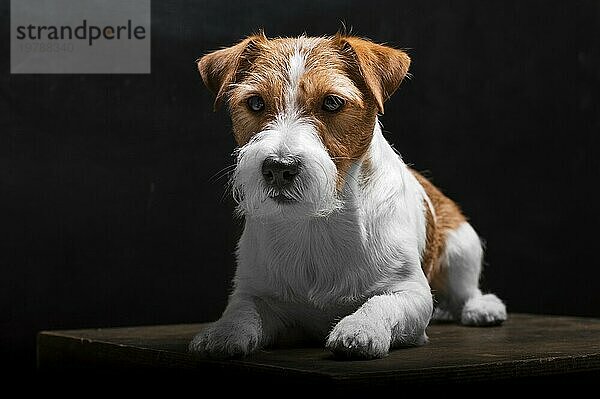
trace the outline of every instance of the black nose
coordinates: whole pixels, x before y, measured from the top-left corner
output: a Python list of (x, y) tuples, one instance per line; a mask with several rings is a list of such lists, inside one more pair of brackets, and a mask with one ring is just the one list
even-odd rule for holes
[(291, 184), (299, 172), (300, 163), (297, 159), (289, 158), (269, 157), (262, 163), (262, 174), (267, 184), (279, 188), (283, 188)]

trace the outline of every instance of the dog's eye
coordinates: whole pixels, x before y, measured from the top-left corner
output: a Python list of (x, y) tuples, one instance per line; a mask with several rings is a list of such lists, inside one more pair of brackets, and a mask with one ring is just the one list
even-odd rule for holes
[(247, 99), (247, 104), (250, 110), (254, 112), (259, 112), (263, 110), (265, 106), (265, 104), (263, 98), (257, 95), (251, 97)]
[(340, 97), (333, 95), (327, 95), (324, 99), (322, 107), (323, 110), (330, 112), (335, 112), (340, 110), (345, 103), (345, 100)]

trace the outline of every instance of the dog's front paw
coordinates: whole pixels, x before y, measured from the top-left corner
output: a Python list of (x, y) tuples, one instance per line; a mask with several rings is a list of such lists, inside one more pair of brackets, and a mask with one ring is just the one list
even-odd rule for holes
[(336, 355), (349, 358), (358, 358), (367, 359), (380, 358), (386, 356), (389, 351), (391, 340), (391, 331), (381, 324), (375, 323), (365, 317), (352, 314), (342, 319), (333, 329), (330, 333), (325, 346)]
[(189, 344), (189, 350), (202, 356), (219, 359), (244, 356), (253, 352), (258, 349), (260, 341), (260, 332), (252, 325), (246, 325), (239, 323), (217, 321), (195, 336)]

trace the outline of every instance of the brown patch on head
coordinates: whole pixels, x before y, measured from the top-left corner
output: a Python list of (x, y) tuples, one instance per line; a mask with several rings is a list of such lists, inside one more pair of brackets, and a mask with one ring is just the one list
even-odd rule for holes
[[(371, 142), (377, 111), (376, 103), (370, 94), (360, 74), (358, 66), (353, 55), (337, 37), (323, 42), (316, 46), (307, 58), (307, 71), (302, 81), (301, 103), (306, 105), (305, 113), (310, 114), (312, 121), (320, 135), (322, 141), (338, 170), (338, 188), (342, 187), (347, 173), (352, 163), (362, 158), (368, 149)], [(330, 112), (323, 109), (323, 103), (327, 95), (333, 95), (344, 99), (344, 104), (340, 110), (335, 112)]]
[(343, 46), (353, 54), (355, 61), (359, 68), (360, 76), (370, 91), (376, 103), (380, 113), (384, 113), (384, 102), (388, 100), (398, 88), (408, 72), (411, 60), (405, 52), (384, 45), (380, 45), (367, 40), (354, 37), (349, 37), (337, 36)]
[[(262, 34), (250, 37), (232, 47), (209, 54), (200, 59), (199, 68), (203, 79), (208, 88), (216, 93), (216, 107), (223, 98), (228, 99), (234, 134), (238, 145), (243, 146), (257, 133), (262, 131), (282, 115), (291, 113), (311, 123), (317, 129), (322, 141), (338, 170), (338, 187), (342, 187), (347, 171), (353, 162), (362, 158), (371, 142), (377, 112), (383, 112), (383, 104), (397, 88), (408, 71), (410, 60), (406, 54), (401, 51), (354, 37), (339, 35), (327, 38), (311, 38), (307, 37), (268, 39)], [(344, 106), (337, 113), (323, 110), (323, 101), (329, 94), (344, 99)], [(251, 96), (261, 96), (266, 106), (261, 112), (253, 112), (248, 108), (247, 101)], [(299, 71), (290, 67), (294, 56), (302, 58), (304, 65)]]
[(251, 61), (251, 55), (256, 44), (265, 40), (267, 38), (262, 34), (250, 36), (239, 43), (233, 46), (212, 52), (202, 57), (197, 60), (197, 66), (203, 81), (207, 88), (215, 94), (215, 100), (214, 107), (216, 111), (221, 103), (231, 84), (235, 83), (238, 72), (247, 68), (247, 63)]
[(411, 169), (413, 174), (424, 189), (430, 200), (435, 212), (435, 219), (427, 203), (425, 203), (426, 215), (426, 248), (422, 257), (422, 267), (424, 272), (427, 277), (433, 291), (443, 291), (446, 284), (446, 270), (442, 268), (442, 259), (445, 249), (445, 245), (448, 232), (454, 230), (460, 226), (466, 219), (457, 204), (447, 197), (428, 180), (417, 172)]

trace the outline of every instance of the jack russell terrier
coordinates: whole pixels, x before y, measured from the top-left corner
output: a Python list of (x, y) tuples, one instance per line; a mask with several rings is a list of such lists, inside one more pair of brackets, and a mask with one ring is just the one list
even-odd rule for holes
[(466, 326), (498, 325), (508, 318), (504, 303), (494, 294), (482, 294), (478, 286), (483, 255), (481, 240), (456, 205), (421, 175), (408, 167), (383, 136), (377, 114), (383, 114), (385, 101), (396, 91), (409, 69), (410, 59), (406, 52), (341, 33), (330, 37), (268, 38), (260, 32), (233, 46), (209, 53), (198, 60), (198, 68), (205, 86), (216, 95), (215, 110), (225, 101), (229, 106), (237, 148), (237, 164), (232, 177), (232, 192), (246, 224), (238, 245), (234, 288), (222, 317), (199, 333), (190, 344), (190, 351), (214, 358), (244, 356), (292, 335), (320, 339), (334, 354), (351, 358), (382, 358), (394, 347), (423, 345), (427, 340), (426, 329), (431, 319), (453, 320)]

